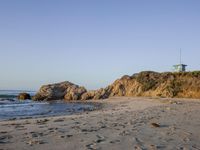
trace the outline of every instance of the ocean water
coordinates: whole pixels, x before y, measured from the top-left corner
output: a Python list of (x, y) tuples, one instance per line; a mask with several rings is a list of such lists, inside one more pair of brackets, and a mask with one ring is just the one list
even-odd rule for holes
[(35, 91), (31, 91), (25, 90), (21, 91), (23, 90), (0, 90), (0, 96), (1, 100), (3, 98), (16, 98), (19, 93), (23, 93), (24, 92), (28, 93), (32, 96), (37, 92)]
[(87, 110), (90, 111), (94, 109), (94, 106), (90, 104), (80, 103), (72, 103), (61, 101), (44, 102), (40, 102), (29, 100), (25, 100), (21, 101), (16, 98), (18, 94), (22, 92), (26, 92), (33, 96), (35, 93), (35, 91), (30, 91), (10, 90), (0, 90), (0, 120), (10, 120), (27, 118), (31, 118), (44, 117), (50, 116), (69, 115), (77, 113), (80, 113)]

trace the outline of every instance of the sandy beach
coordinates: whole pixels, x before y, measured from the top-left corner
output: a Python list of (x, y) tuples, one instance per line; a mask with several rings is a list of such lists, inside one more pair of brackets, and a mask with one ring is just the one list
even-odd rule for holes
[(200, 100), (176, 99), (141, 98), (118, 97), (102, 100), (91, 101), (89, 102), (100, 103), (101, 108), (97, 110), (69, 116), (50, 117), (33, 119), (13, 120), (0, 122), (0, 150), (7, 150), (37, 149), (46, 150), (61, 150), (65, 149), (70, 150), (128, 150), (138, 149), (136, 150), (145, 149), (172, 149), (170, 150), (179, 149), (200, 149)]

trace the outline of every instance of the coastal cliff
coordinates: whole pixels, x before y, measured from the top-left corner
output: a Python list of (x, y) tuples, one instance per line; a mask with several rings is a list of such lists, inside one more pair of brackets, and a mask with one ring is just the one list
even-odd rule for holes
[(145, 71), (131, 76), (126, 75), (121, 78), (117, 80), (112, 84), (106, 87), (107, 88), (102, 88), (98, 90), (87, 91), (84, 87), (79, 87), (79, 86), (69, 82), (65, 82), (54, 84), (46, 85), (42, 86), (37, 94), (32, 98), (35, 100), (56, 100), (60, 99), (71, 100), (78, 100), (99, 99), (103, 99), (108, 98), (114, 96), (132, 96), (137, 97), (135, 96), (150, 97), (164, 97), (171, 98), (175, 97), (186, 98), (200, 98), (200, 71), (190, 72), (183, 72), (175, 73), (169, 72), (161, 73), (149, 71)]

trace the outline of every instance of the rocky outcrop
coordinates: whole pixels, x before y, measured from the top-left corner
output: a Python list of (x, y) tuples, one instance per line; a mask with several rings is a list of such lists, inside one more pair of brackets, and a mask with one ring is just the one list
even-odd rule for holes
[(92, 90), (87, 92), (83, 94), (82, 93), (81, 100), (96, 99), (94, 100), (99, 99), (103, 99), (108, 98), (108, 97), (110, 93), (107, 92), (109, 92), (106, 87), (106, 89), (100, 88), (102, 89), (96, 90)]
[(160, 73), (149, 71), (145, 71), (147, 72), (143, 72), (130, 76), (126, 75), (121, 78), (117, 80), (112, 84), (105, 88), (102, 88), (98, 90), (87, 91), (84, 87), (80, 87), (76, 85), (69, 82), (64, 82), (50, 85), (42, 86), (40, 90), (33, 99), (40, 100), (54, 100), (58, 99), (73, 100), (77, 100), (100, 99), (105, 99), (109, 97), (116, 96), (132, 96), (155, 97), (166, 97), (173, 98), (171, 97), (194, 98), (200, 98), (200, 71), (190, 72), (186, 72), (174, 73), (170, 72)]
[(145, 71), (147, 72), (143, 72), (129, 76), (124, 76), (120, 79), (116, 80), (114, 83), (107, 87), (105, 91), (106, 95), (106, 97), (115, 96), (135, 96), (154, 97), (166, 97), (170, 98), (174, 97), (191, 98), (200, 98), (200, 72), (198, 71), (193, 72), (189, 72), (171, 73), (173, 72), (160, 73), (149, 71)]
[(45, 85), (44, 84), (33, 98), (33, 100), (60, 100), (64, 99), (69, 100), (76, 100), (80, 99), (81, 95), (86, 92), (86, 89), (83, 87), (79, 87), (79, 86), (67, 81), (63, 82), (54, 84)]
[(17, 98), (17, 99), (22, 100), (30, 100), (31, 98), (30, 94), (26, 93), (20, 93)]
[(87, 92), (87, 90), (83, 87), (82, 87), (75, 86), (68, 88), (64, 97), (65, 100), (80, 100), (82, 95), (83, 94)]

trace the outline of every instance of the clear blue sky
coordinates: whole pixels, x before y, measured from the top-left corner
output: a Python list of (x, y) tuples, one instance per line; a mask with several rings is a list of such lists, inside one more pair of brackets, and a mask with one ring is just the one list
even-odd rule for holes
[(182, 48), (183, 52), (183, 62), (189, 65), (188, 70), (200, 70), (200, 0), (0, 0), (0, 89), (30, 89), (37, 90), (43, 84), (63, 81), (68, 80), (77, 84), (82, 85), (90, 89), (95, 89), (100, 87), (104, 87), (123, 75), (127, 74), (130, 75), (144, 70), (165, 71), (171, 71), (173, 65), (179, 63), (179, 49)]

